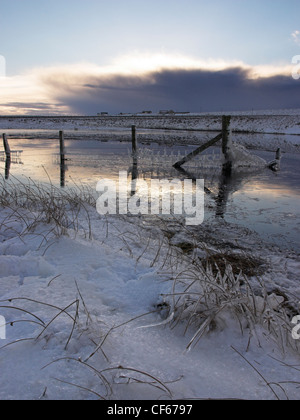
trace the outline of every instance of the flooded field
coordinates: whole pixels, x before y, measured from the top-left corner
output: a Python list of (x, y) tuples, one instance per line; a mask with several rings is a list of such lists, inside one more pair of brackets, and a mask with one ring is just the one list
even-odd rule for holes
[[(204, 179), (206, 188), (212, 193), (205, 196), (205, 221), (219, 218), (221, 222), (235, 223), (255, 231), (274, 244), (299, 252), (300, 216), (300, 154), (284, 153), (280, 171), (275, 173), (267, 169), (245, 173), (237, 173), (224, 183), (220, 175), (221, 153), (218, 147), (211, 148), (204, 156), (192, 162), (185, 174), (180, 173), (171, 166), (188, 153), (195, 149), (191, 136), (191, 144), (173, 145), (150, 140), (147, 130), (140, 133), (138, 166), (134, 168), (135, 175), (148, 181), (153, 178), (164, 179), (180, 179), (191, 178)], [(27, 132), (25, 138), (20, 139), (14, 130), (14, 138), (10, 139), (11, 150), (23, 151), (19, 155), (13, 155), (11, 163), (5, 161), (4, 155), (0, 156), (0, 167), (3, 177), (10, 183), (16, 178), (26, 182), (30, 179), (36, 182), (50, 182), (59, 187), (69, 188), (78, 185), (87, 185), (95, 191), (98, 180), (105, 178), (117, 179), (120, 171), (127, 171), (129, 179), (133, 176), (133, 165), (131, 153), (131, 144), (128, 140), (128, 131), (119, 131), (120, 140), (115, 139), (119, 132), (114, 132), (114, 142), (103, 138), (110, 135), (109, 131), (102, 134), (102, 141), (93, 139), (87, 140), (65, 140), (66, 153), (64, 165), (60, 165), (59, 144), (53, 133), (42, 131), (39, 139), (39, 133)], [(268, 162), (274, 159), (274, 152), (258, 150), (252, 153), (264, 158)], [(211, 133), (202, 133), (203, 142), (207, 139)]]

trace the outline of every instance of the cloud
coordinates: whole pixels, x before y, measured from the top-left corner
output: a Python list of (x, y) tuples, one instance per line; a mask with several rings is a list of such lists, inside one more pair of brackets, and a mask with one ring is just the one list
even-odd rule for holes
[(53, 104), (38, 102), (10, 102), (2, 104), (2, 108), (3, 107), (7, 109), (11, 109), (10, 108), (14, 110), (17, 109), (26, 111), (26, 113), (33, 113), (37, 114), (42, 113), (53, 113), (58, 108), (60, 108), (61, 104)]
[(290, 75), (276, 75), (268, 77), (253, 77), (253, 72), (241, 67), (234, 67), (221, 70), (185, 69), (169, 69), (153, 71), (142, 75), (126, 75), (122, 74), (102, 75), (87, 74), (78, 76), (69, 84), (64, 83), (65, 78), (57, 74), (55, 78), (43, 80), (49, 87), (56, 100), (68, 105), (73, 112), (93, 114), (102, 111), (114, 113), (119, 112), (134, 112), (149, 109), (156, 111), (160, 109), (171, 109), (194, 112), (203, 111), (221, 111), (259, 109), (289, 108), (299, 106), (300, 84), (296, 84)]
[(1, 54), (0, 56), (0, 77), (5, 77), (6, 73), (6, 63), (5, 56), (4, 58)]
[(204, 111), (226, 111), (260, 109), (299, 108), (300, 86), (291, 76), (291, 66), (248, 66), (240, 62), (227, 63), (221, 60), (209, 60), (205, 62), (180, 56), (158, 56), (146, 57), (137, 62), (137, 56), (115, 60), (110, 66), (102, 67), (86, 63), (69, 66), (63, 66), (35, 69), (21, 76), (6, 79), (6, 83), (0, 80), (0, 114), (73, 114), (94, 115), (103, 110), (112, 113), (141, 111), (145, 109), (156, 111), (163, 109), (197, 112)]
[(291, 35), (294, 42), (299, 46), (300, 46), (300, 32), (299, 30), (295, 30)]

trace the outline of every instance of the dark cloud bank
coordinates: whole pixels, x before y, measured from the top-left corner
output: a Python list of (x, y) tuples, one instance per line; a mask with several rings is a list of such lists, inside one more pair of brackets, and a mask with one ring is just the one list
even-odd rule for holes
[(182, 70), (169, 70), (154, 72), (145, 76), (83, 76), (79, 84), (64, 86), (56, 86), (52, 79), (56, 100), (69, 107), (73, 112), (93, 115), (104, 110), (111, 113), (128, 112), (136, 112), (144, 110), (157, 111), (163, 109), (173, 109), (177, 111), (205, 112), (271, 109), (300, 108), (300, 80), (296, 81), (290, 76), (279, 76), (255, 79), (250, 79), (247, 71), (240, 68), (234, 68), (220, 71)]

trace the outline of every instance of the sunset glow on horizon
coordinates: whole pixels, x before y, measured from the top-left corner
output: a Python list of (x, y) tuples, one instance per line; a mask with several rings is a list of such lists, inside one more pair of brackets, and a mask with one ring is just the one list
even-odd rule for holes
[[(68, 0), (45, 2), (34, 0), (0, 0), (0, 22), (3, 34), (8, 34), (0, 40), (0, 55), (2, 59), (2, 74), (5, 65), (7, 77), (0, 77), (0, 115), (45, 114), (95, 114), (103, 109), (111, 113), (126, 112), (136, 112), (142, 109), (184, 109), (192, 112), (213, 111), (222, 109), (237, 110), (275, 108), (300, 108), (299, 97), (300, 84), (291, 77), (293, 69), (292, 58), (300, 52), (299, 2), (294, 0), (268, 0), (262, 1), (214, 0), (208, 3), (200, 0), (154, 2), (149, 3), (135, 0), (107, 2), (100, 0), (91, 0), (87, 3), (80, 0)], [(225, 100), (230, 92), (230, 101)], [(202, 98), (198, 103), (196, 95)]]

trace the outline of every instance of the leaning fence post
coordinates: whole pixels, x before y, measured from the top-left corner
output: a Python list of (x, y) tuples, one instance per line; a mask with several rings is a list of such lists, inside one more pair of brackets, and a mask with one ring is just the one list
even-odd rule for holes
[(5, 133), (3, 133), (3, 140), (4, 148), (7, 160), (8, 158), (9, 160), (11, 156), (11, 152), (10, 147), (8, 142), (7, 137)]
[(230, 175), (232, 170), (232, 157), (230, 152), (231, 148), (231, 143), (232, 139), (230, 126), (231, 122), (231, 116), (223, 116), (222, 119), (222, 151), (224, 155), (225, 159), (225, 162), (223, 166), (223, 172), (228, 175)]
[(178, 169), (182, 166), (207, 149), (215, 144), (222, 139), (222, 134), (220, 134), (208, 142), (198, 148), (186, 156), (181, 160), (173, 165), (174, 168)]

